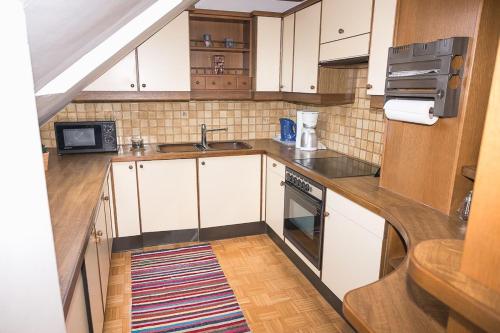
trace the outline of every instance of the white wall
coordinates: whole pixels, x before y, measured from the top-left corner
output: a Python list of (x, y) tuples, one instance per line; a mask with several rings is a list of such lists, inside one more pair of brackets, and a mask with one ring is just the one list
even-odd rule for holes
[(23, 7), (19, 0), (1, 0), (0, 5), (0, 39), (4, 47), (0, 53), (0, 72), (2, 76), (0, 83), (0, 113), (2, 117), (0, 136), (2, 147), (0, 166), (0, 218), (2, 237), (0, 244), (0, 332), (50, 332), (54, 333), (65, 332), (64, 318), (59, 287), (43, 165), (31, 67)]

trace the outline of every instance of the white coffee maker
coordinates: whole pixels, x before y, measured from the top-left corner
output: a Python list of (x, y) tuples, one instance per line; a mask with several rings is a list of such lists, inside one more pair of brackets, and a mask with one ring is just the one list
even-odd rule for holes
[(318, 149), (318, 142), (316, 132), (315, 130), (317, 123), (319, 112), (305, 111), (297, 111), (297, 119), (296, 142), (296, 148), (303, 150), (310, 151), (314, 151)]

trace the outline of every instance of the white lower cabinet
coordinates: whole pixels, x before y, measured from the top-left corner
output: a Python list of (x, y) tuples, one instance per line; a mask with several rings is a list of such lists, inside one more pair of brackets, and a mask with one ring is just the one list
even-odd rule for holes
[(323, 249), (322, 282), (342, 301), (347, 292), (378, 280), (379, 275), (385, 220), (364, 208), (329, 190), (327, 190), (327, 206), (326, 211), (331, 214), (325, 219)]
[(232, 156), (201, 158), (199, 160), (199, 183), (200, 227), (203, 228), (223, 226), (243, 223), (260, 221), (261, 192), (261, 155), (247, 155), (243, 156)]
[(107, 289), (110, 266), (110, 261), (111, 259), (109, 243), (110, 243), (110, 239), (107, 235), (107, 224), (105, 211), (104, 206), (104, 200), (102, 200), (97, 211), (97, 216), (95, 222), (95, 236), (97, 247), (97, 251), (99, 262), (99, 269), (101, 284), (101, 288), (102, 300), (103, 304), (106, 304)]
[(271, 158), (267, 157), (266, 189), (266, 223), (279, 237), (283, 239), (284, 207), (284, 187), (281, 183), (285, 181), (285, 166)]
[(102, 332), (104, 320), (104, 307), (102, 297), (100, 272), (99, 269), (99, 263), (98, 250), (95, 234), (95, 228), (93, 228), (91, 236), (89, 240), (84, 258), (84, 261), (89, 303), (88, 308), (90, 308), (90, 315), (92, 323), (93, 332), (96, 333)]
[(114, 162), (112, 166), (113, 170), (113, 177), (116, 215), (117, 237), (137, 236), (141, 234), (140, 226), (137, 188), (136, 167), (135, 162)]
[(87, 306), (86, 305), (84, 284), (83, 281), (82, 274), (80, 274), (76, 283), (73, 293), (70, 306), (65, 320), (67, 333), (86, 333), (90, 332), (88, 322)]
[(198, 228), (197, 192), (196, 173), (196, 159), (178, 159), (176, 160), (142, 161), (138, 163), (138, 180), (142, 229), (143, 232), (153, 232), (192, 229)]

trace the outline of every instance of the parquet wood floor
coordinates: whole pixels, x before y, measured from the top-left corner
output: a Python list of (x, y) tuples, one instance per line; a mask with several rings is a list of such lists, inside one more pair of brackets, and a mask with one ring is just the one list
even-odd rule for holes
[[(311, 284), (267, 235), (258, 235), (210, 242), (230, 285), (234, 291), (250, 327), (253, 332), (271, 332), (275, 333), (284, 332), (352, 332), (352, 330), (340, 316), (322, 297)], [(104, 333), (130, 333), (131, 284), (130, 261), (130, 252), (113, 253), (109, 282), (104, 329)], [(195, 243), (185, 243), (165, 246), (149, 247), (143, 250), (152, 250), (178, 247)]]

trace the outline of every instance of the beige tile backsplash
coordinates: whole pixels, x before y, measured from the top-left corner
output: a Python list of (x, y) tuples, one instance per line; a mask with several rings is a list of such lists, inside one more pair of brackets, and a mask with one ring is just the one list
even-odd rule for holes
[(355, 104), (331, 107), (312, 107), (280, 101), (270, 102), (236, 101), (149, 102), (141, 103), (70, 103), (40, 129), (42, 141), (48, 148), (56, 145), (53, 125), (55, 121), (80, 121), (102, 119), (115, 119), (117, 123), (117, 136), (120, 144), (129, 144), (131, 136), (141, 136), (146, 143), (161, 143), (194, 142), (200, 140), (200, 125), (204, 123), (209, 127), (228, 127), (228, 132), (209, 133), (208, 140), (250, 139), (269, 138), (279, 135), (279, 118), (283, 117), (296, 118), (296, 110), (315, 110), (320, 112), (318, 127), (319, 138), (328, 148), (380, 165), (384, 127), (383, 111), (369, 108), (369, 99), (366, 95), (366, 82), (367, 68), (360, 68), (358, 72)]

